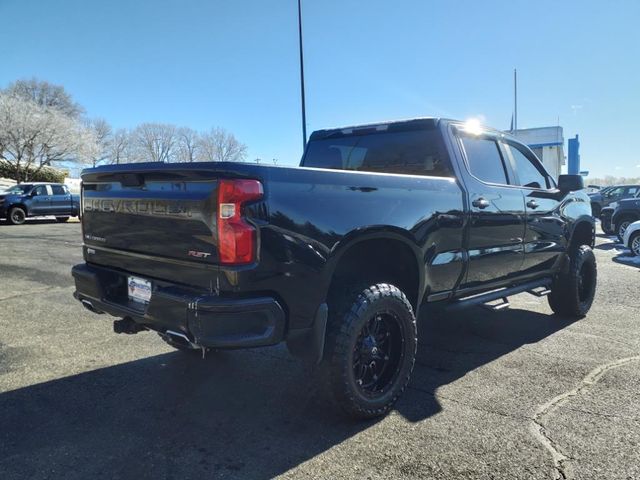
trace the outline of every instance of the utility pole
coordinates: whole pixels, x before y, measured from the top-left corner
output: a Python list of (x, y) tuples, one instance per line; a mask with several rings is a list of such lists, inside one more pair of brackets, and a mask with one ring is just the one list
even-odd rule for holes
[(298, 11), (299, 49), (300, 71), (301, 93), (302, 126), (303, 136), (303, 152), (306, 147), (307, 140), (306, 127), (305, 93), (304, 74), (303, 49), (302, 32), (301, 7), (301, 0), (298, 0)]
[(517, 132), (518, 127), (517, 126), (517, 118), (518, 114), (517, 107), (517, 71), (518, 70), (514, 69), (514, 132)]

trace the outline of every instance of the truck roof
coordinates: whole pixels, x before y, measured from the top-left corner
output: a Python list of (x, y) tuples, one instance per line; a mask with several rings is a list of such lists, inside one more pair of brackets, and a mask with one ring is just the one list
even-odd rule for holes
[(435, 128), (441, 119), (434, 117), (422, 117), (418, 118), (387, 121), (325, 129), (315, 131), (310, 135), (310, 140), (314, 140), (343, 135), (349, 135), (356, 131), (362, 131), (362, 133), (368, 133), (374, 131), (390, 131), (409, 130), (428, 129)]
[[(464, 124), (464, 121), (453, 119), (437, 117), (418, 117), (416, 118), (387, 121), (317, 130), (312, 133), (309, 140), (316, 140), (345, 135), (373, 133), (375, 131), (392, 131), (415, 130), (436, 128), (440, 122), (451, 122)], [(523, 143), (507, 132), (500, 131), (485, 125), (479, 125), (484, 133), (506, 137), (516, 142)]]

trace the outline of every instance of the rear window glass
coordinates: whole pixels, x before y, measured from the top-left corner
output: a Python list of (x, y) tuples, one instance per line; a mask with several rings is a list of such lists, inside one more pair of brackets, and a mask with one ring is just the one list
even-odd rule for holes
[(302, 165), (306, 167), (418, 175), (449, 177), (453, 175), (451, 167), (438, 130), (437, 129), (388, 132), (376, 132), (357, 135), (349, 135), (326, 139), (312, 140), (309, 144)]

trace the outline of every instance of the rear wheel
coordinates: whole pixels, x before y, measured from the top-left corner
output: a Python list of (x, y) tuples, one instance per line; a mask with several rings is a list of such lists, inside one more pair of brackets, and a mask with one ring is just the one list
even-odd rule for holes
[(639, 231), (632, 234), (629, 241), (629, 250), (630, 248), (632, 254), (636, 256), (640, 256), (640, 231)]
[(56, 217), (56, 221), (59, 223), (63, 223), (68, 221), (70, 217), (66, 216), (62, 216), (64, 217)]
[(370, 418), (382, 415), (388, 412), (408, 385), (415, 361), (417, 345), (417, 327), (412, 307), (403, 292), (393, 285), (385, 284), (376, 284), (363, 289), (355, 289), (331, 315), (328, 327), (322, 371), (328, 390), (334, 402), (349, 415), (358, 418)]
[(20, 225), (25, 223), (26, 219), (26, 211), (21, 207), (12, 207), (9, 212), (7, 218), (8, 223), (15, 225)]
[(551, 309), (558, 315), (566, 317), (579, 318), (585, 316), (591, 307), (595, 295), (597, 280), (597, 270), (595, 257), (591, 247), (583, 245), (571, 253), (568, 272), (559, 274), (554, 280), (548, 299)]

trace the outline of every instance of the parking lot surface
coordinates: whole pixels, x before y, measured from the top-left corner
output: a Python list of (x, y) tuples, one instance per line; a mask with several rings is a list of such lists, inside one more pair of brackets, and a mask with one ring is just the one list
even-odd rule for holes
[(494, 312), (479, 308), (454, 315), (423, 311), (419, 322), (420, 352), (411, 385), (389, 417), (365, 423), (346, 420), (322, 403), (323, 394), (310, 369), (292, 358), (283, 347), (209, 354), (206, 360), (170, 349), (153, 332), (129, 336), (112, 334), (112, 317), (91, 314), (72, 298), (71, 266), (82, 261), (80, 225), (33, 221), (19, 227), (0, 226), (0, 479), (87, 478), (183, 479), (222, 478), (405, 478), (640, 479), (640, 269), (610, 240), (600, 237), (596, 248), (600, 279), (595, 304), (587, 317), (574, 323), (553, 316), (545, 300), (525, 294), (513, 298), (511, 310)]

